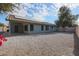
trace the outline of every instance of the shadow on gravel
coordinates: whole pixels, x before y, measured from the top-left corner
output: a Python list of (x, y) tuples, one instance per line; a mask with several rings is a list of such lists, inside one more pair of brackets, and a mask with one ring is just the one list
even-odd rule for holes
[(6, 37), (10, 37), (17, 36), (32, 36), (30, 35), (35, 36), (44, 35), (55, 34), (58, 32), (52, 32), (50, 33), (29, 33), (31, 34), (27, 33), (26, 34), (24, 33), (14, 33), (12, 34), (6, 33), (2, 34)]
[(79, 39), (77, 35), (76, 34), (75, 32), (74, 35), (74, 51), (73, 52), (75, 56), (79, 56)]
[(7, 37), (20, 36), (34, 36), (45, 35), (54, 34), (52, 35), (60, 33), (68, 34), (72, 34), (74, 32), (48, 32), (50, 33), (47, 32), (45, 33), (29, 33), (31, 34), (27, 33), (26, 34), (22, 33), (15, 33), (11, 34), (7, 33), (3, 33), (4, 36)]

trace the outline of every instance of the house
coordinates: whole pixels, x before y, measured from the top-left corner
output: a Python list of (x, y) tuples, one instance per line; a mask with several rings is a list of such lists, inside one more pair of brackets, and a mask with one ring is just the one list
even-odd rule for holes
[(29, 20), (17, 17), (13, 15), (9, 15), (6, 20), (9, 21), (9, 25), (10, 31), (9, 29), (10, 33), (36, 33), (49, 32), (53, 32), (54, 30), (54, 25), (46, 22), (41, 22)]
[(7, 32), (9, 28), (7, 25), (4, 25), (0, 26), (0, 32)]

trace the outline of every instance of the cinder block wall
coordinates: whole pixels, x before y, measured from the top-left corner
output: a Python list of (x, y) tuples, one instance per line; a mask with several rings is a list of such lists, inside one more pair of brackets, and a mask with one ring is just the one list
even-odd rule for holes
[(75, 30), (78, 37), (79, 39), (79, 24), (77, 27), (76, 25), (76, 30)]

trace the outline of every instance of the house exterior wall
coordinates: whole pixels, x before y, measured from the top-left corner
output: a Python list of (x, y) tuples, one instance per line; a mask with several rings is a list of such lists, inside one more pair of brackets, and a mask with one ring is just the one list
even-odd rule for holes
[[(10, 24), (9, 28), (10, 26), (10, 31), (11, 33), (15, 33), (14, 29), (15, 31), (15, 25), (18, 25), (19, 27), (19, 31), (18, 29), (19, 32), (23, 30), (22, 34), (23, 33), (38, 33), (49, 32), (53, 32), (54, 31), (54, 27), (52, 30), (52, 28), (49, 24), (48, 27), (49, 25), (49, 30), (47, 30), (45, 29), (46, 25), (42, 25), (44, 26), (44, 30), (42, 32), (41, 27), (42, 23), (41, 25), (39, 24), (31, 24), (34, 26), (34, 30), (32, 31), (30, 31), (30, 23), (21, 23), (21, 24), (16, 22), (14, 23), (10, 21), (9, 26)], [(28, 31), (25, 31), (24, 26), (27, 25), (28, 25)]]
[(53, 28), (52, 30), (51, 26), (49, 26), (49, 30), (45, 30), (45, 26), (47, 25), (42, 25), (44, 26), (44, 30), (41, 30), (41, 25), (35, 24), (33, 24), (34, 28), (34, 30), (32, 31), (30, 31), (30, 24), (28, 24), (28, 31), (24, 31), (24, 33), (40, 33), (49, 32), (53, 32)]
[(41, 29), (41, 25), (35, 25), (34, 23), (34, 28), (33, 33), (37, 33), (42, 32)]

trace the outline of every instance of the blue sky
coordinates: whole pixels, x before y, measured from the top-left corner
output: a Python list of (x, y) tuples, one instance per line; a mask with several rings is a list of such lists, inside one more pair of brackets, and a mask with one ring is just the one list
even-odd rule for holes
[[(59, 18), (57, 17), (59, 8), (63, 5), (65, 5), (70, 8), (73, 14), (79, 14), (79, 4), (75, 4), (71, 3), (73, 4), (68, 3), (70, 4), (65, 3), (67, 4), (57, 3), (58, 4), (54, 3), (30, 3), (32, 4), (28, 3), (30, 4), (26, 3), (28, 4), (23, 4), (19, 5), (19, 11), (16, 7), (15, 10), (14, 9), (13, 13), (9, 12), (8, 14), (12, 14), (22, 18), (29, 19), (27, 20), (32, 20), (44, 22), (55, 23), (53, 22)], [(5, 14), (0, 14), (0, 22), (5, 23), (3, 24), (7, 24), (6, 20), (4, 19), (8, 16)]]

